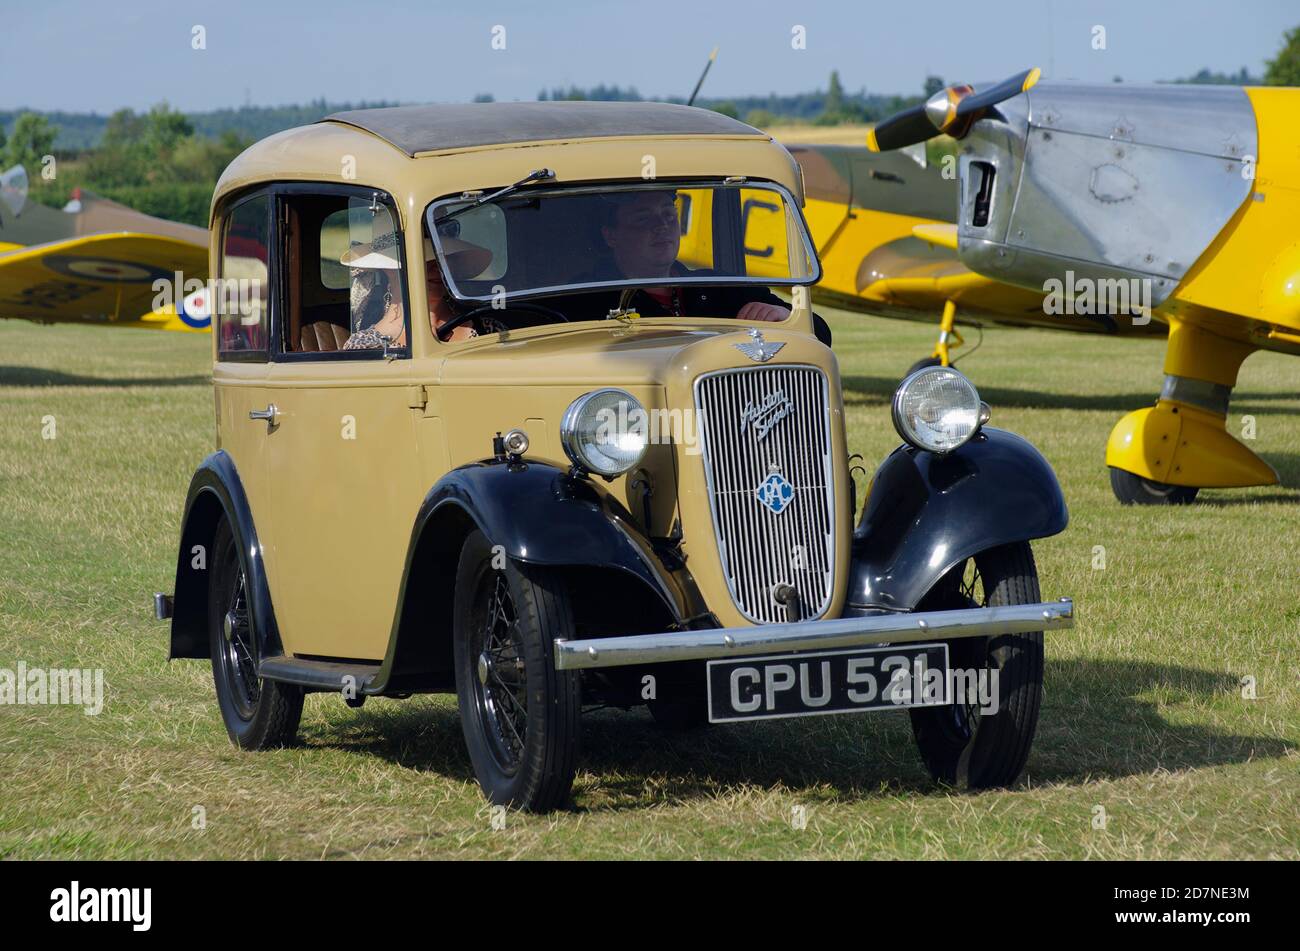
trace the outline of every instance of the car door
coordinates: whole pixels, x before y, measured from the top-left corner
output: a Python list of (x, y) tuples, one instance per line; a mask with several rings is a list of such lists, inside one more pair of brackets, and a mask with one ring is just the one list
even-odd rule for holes
[[(398, 217), (390, 199), (372, 191), (326, 186), (297, 186), (278, 195), (277, 249), (283, 263), (273, 335), (270, 392), (277, 411), (274, 429), (267, 435), (267, 470), (273, 509), (274, 543), (268, 561), (278, 624), (287, 653), (305, 657), (380, 660), (386, 651), (411, 530), (422, 498), (411, 395), (409, 304)], [(386, 255), (386, 293), (374, 304), (391, 318), (397, 305), (406, 339), (391, 338), (387, 347), (338, 350), (338, 339), (382, 325), (365, 316), (367, 296), (357, 294), (357, 283)]]

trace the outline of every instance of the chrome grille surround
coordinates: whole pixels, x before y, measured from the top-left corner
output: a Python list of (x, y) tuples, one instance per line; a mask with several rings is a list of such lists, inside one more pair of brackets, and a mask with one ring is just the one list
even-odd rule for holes
[[(726, 369), (703, 374), (695, 380), (694, 395), (700, 428), (702, 455), (718, 553), (733, 603), (745, 618), (758, 624), (788, 621), (785, 607), (774, 600), (773, 591), (778, 584), (792, 584), (799, 593), (803, 620), (819, 619), (828, 610), (833, 592), (836, 527), (828, 380), (823, 372), (813, 365), (783, 365)], [(772, 464), (794, 485), (794, 499), (778, 515), (760, 503), (755, 493)], [(779, 393), (793, 406), (793, 412), (778, 420), (761, 440), (754, 425), (742, 426), (742, 414), (747, 406), (759, 406)], [(796, 546), (801, 546), (803, 567), (796, 567)]]

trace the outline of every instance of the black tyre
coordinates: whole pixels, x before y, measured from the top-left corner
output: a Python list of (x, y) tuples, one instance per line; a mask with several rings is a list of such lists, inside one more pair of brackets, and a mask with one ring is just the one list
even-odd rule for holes
[(572, 608), (562, 579), (554, 572), (517, 564), (502, 555), (494, 568), (492, 545), (480, 531), (470, 534), (461, 552), (456, 579), (453, 631), (455, 675), (462, 724), (475, 775), (491, 803), (542, 812), (561, 807), (568, 799), (576, 767), (579, 742), (580, 684), (577, 672), (555, 670), (553, 639), (573, 635)]
[(258, 750), (284, 746), (292, 742), (297, 732), (302, 713), (304, 696), (301, 688), (261, 679), (257, 674), (259, 642), (250, 609), (246, 576), (235, 538), (227, 521), (223, 519), (216, 530), (210, 558), (208, 617), (210, 648), (217, 699), (226, 728), (232, 742), (241, 749)]
[(1157, 505), (1173, 505), (1190, 504), (1196, 499), (1199, 489), (1196, 487), (1176, 486), (1148, 479), (1114, 467), (1110, 467), (1110, 480), (1114, 495), (1122, 504)]
[(941, 366), (942, 362), (939, 358), (931, 356), (917, 361), (912, 365), (904, 375), (904, 378), (924, 368)]
[[(935, 781), (957, 787), (984, 788), (1011, 785), (1024, 769), (1035, 734), (1042, 693), (1043, 671), (1043, 636), (1041, 632), (984, 638), (964, 638), (949, 642), (951, 668), (997, 672), (996, 712), (982, 712), (978, 695), (955, 696), (953, 705), (910, 710), (914, 736), (925, 763)], [(987, 550), (956, 567), (928, 599), (924, 607), (935, 609), (1034, 603), (1040, 600), (1038, 580), (1030, 544), (1022, 542)], [(989, 688), (994, 679), (986, 674)]]

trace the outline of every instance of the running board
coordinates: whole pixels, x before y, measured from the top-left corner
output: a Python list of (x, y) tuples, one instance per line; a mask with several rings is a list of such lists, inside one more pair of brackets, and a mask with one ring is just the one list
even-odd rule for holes
[(258, 669), (259, 676), (264, 679), (287, 683), (323, 691), (343, 691), (348, 688), (357, 696), (365, 693), (365, 689), (377, 676), (380, 670), (380, 664), (356, 664), (311, 660), (280, 655), (261, 660)]

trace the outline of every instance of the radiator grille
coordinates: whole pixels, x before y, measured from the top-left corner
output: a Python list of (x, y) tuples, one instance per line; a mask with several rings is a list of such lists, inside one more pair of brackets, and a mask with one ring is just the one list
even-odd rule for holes
[[(799, 593), (803, 619), (819, 618), (828, 608), (832, 592), (835, 524), (827, 379), (819, 369), (802, 365), (723, 370), (701, 376), (695, 383), (696, 408), (701, 423), (702, 451), (714, 528), (723, 570), (735, 606), (752, 622), (767, 623), (787, 620), (787, 609), (773, 599), (776, 585), (791, 584)], [(760, 500), (758, 488), (775, 472), (793, 489), (776, 492), (790, 499), (778, 513)]]

